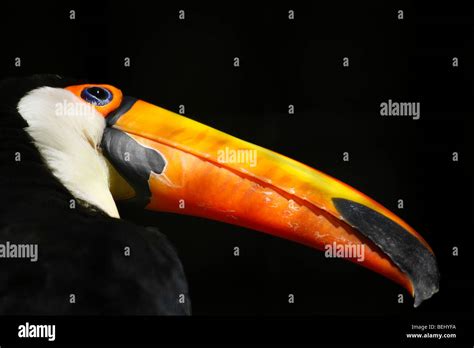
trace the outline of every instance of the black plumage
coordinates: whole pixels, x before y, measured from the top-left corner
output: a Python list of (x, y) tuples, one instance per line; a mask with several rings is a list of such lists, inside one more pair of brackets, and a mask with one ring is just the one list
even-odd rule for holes
[[(175, 314), (179, 315), (190, 314), (190, 303), (186, 278), (176, 252), (166, 237), (154, 228), (147, 228), (122, 220), (111, 218), (97, 208), (76, 203), (74, 210), (70, 206), (71, 194), (51, 173), (29, 136), (24, 130), (27, 125), (16, 109), (18, 102), (28, 91), (41, 86), (62, 87), (77, 83), (53, 75), (4, 80), (0, 86), (0, 190), (1, 194), (0, 213), (0, 243), (38, 244), (38, 261), (33, 263), (28, 259), (0, 259), (0, 314)], [(130, 247), (130, 256), (126, 256), (125, 247)], [(22, 161), (14, 161), (19, 153)], [(76, 303), (70, 303), (72, 293)]]

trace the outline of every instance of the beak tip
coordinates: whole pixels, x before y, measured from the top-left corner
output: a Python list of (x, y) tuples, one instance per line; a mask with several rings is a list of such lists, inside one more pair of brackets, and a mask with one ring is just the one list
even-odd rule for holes
[(345, 221), (355, 228), (377, 246), (399, 269), (403, 273), (409, 278), (413, 289), (412, 293), (415, 299), (414, 306), (417, 307), (425, 300), (429, 298), (439, 290), (439, 274), (437, 262), (435, 256), (429, 248), (420, 240), (414, 235), (398, 224), (382, 214), (364, 205), (350, 200), (339, 198), (333, 198), (334, 205)]
[[(415, 292), (414, 297), (414, 307), (416, 308), (425, 300), (430, 298), (439, 291), (439, 274), (436, 268), (436, 270), (430, 278), (432, 279), (425, 279), (414, 283)], [(429, 274), (428, 275), (424, 278), (428, 278)]]

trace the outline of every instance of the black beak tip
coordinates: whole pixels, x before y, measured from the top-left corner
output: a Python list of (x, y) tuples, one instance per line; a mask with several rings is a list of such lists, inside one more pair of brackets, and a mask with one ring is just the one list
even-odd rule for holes
[(353, 201), (341, 198), (333, 198), (334, 205), (345, 221), (355, 228), (363, 235), (369, 239), (383, 251), (394, 263), (400, 270), (408, 276), (412, 283), (414, 288), (415, 296), (414, 306), (418, 307), (424, 300), (429, 298), (439, 290), (439, 273), (436, 259), (433, 253), (418, 239), (404, 228), (390, 219), (378, 212), (368, 207)]

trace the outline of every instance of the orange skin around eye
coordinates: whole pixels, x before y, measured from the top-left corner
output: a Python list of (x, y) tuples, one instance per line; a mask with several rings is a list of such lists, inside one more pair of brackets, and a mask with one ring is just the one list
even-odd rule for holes
[(103, 117), (107, 117), (108, 114), (113, 111), (119, 107), (122, 101), (123, 95), (121, 91), (117, 88), (113, 86), (105, 84), (83, 84), (81, 85), (77, 85), (66, 87), (65, 89), (70, 91), (78, 97), (82, 99), (81, 94), (84, 89), (91, 87), (100, 87), (108, 89), (112, 94), (112, 98), (111, 102), (107, 104), (102, 106), (94, 105), (97, 111), (103, 115)]

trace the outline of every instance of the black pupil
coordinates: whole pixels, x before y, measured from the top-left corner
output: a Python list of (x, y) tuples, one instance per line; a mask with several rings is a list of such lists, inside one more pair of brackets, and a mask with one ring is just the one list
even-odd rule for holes
[(108, 96), (107, 92), (103, 89), (98, 87), (92, 87), (88, 89), (88, 92), (92, 95), (93, 95), (100, 100), (106, 100)]

